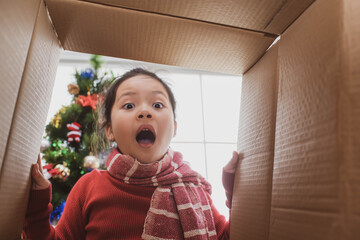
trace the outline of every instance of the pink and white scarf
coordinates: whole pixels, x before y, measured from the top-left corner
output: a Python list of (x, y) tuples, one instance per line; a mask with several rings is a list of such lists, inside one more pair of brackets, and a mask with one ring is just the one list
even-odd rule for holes
[(162, 160), (149, 164), (143, 164), (128, 155), (123, 155), (115, 148), (108, 158), (106, 165), (109, 172), (112, 176), (125, 182), (125, 183), (142, 186), (156, 186), (145, 221), (142, 237), (144, 239), (217, 239), (216, 230), (210, 205), (205, 191), (211, 193), (211, 185), (195, 171), (191, 170), (189, 166), (183, 162), (181, 153), (174, 152), (170, 148)]

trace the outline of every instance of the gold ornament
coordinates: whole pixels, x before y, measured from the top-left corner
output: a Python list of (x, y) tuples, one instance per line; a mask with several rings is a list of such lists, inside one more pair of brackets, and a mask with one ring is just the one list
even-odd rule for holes
[(80, 89), (78, 85), (76, 84), (72, 84), (72, 83), (67, 86), (68, 88), (68, 92), (73, 95), (75, 95), (79, 93)]
[(62, 120), (61, 113), (65, 113), (66, 112), (66, 108), (63, 104), (62, 107), (56, 114), (55, 114), (53, 118), (52, 117), (50, 123), (53, 125), (57, 128), (59, 128), (60, 125)]
[(86, 168), (98, 169), (100, 165), (99, 159), (95, 156), (91, 155), (93, 154), (91, 152), (90, 155), (89, 155), (84, 158), (84, 162), (83, 166)]
[(61, 111), (57, 112), (53, 118), (52, 117), (50, 123), (56, 127), (57, 128), (59, 128), (62, 118), (61, 117), (60, 112)]
[(57, 169), (60, 173), (56, 175), (53, 176), (53, 178), (58, 178), (62, 180), (66, 180), (69, 175), (70, 175), (70, 169), (67, 167), (67, 163), (65, 162), (62, 163), (64, 164), (57, 164), (54, 169)]
[(54, 124), (56, 128), (59, 128), (62, 118), (61, 118), (60, 114), (57, 114), (55, 117), (55, 124)]
[(62, 107), (59, 111), (61, 113), (65, 113), (66, 112), (66, 108), (63, 104)]

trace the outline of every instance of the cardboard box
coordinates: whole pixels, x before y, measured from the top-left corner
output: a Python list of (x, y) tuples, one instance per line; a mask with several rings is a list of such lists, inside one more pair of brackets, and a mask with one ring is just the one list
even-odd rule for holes
[(274, 143), (276, 119), (277, 94), (278, 78), (278, 44), (276, 44), (243, 76), (242, 87), (241, 111), (239, 116), (238, 145), (238, 149), (244, 153), (244, 158), (238, 171), (235, 183), (234, 196), (232, 205), (233, 209), (231, 213), (231, 224), (232, 236), (238, 236), (242, 239), (268, 239), (270, 211), (271, 207), (272, 181), (274, 150)]
[(1, 78), (0, 111), (1, 121), (0, 164), (0, 239), (19, 239), (26, 211), (30, 185), (30, 165), (36, 161), (45, 124), (61, 48), (55, 33), (50, 23), (43, 1), (8, 1), (1, 4), (1, 8), (6, 14), (1, 14), (1, 35), (0, 39), (1, 45), (1, 69), (4, 74)]
[(360, 32), (359, 1), (332, 1), (317, 1), (282, 35), (279, 51), (279, 85), (276, 124), (272, 197), (269, 239), (289, 238), (296, 239), (360, 239), (360, 159), (360, 81), (359, 56)]
[[(272, 49), (243, 76), (243, 96), (240, 116), (239, 139), (239, 150), (244, 151), (245, 157), (241, 165), (236, 179), (231, 227), (234, 239), (327, 239), (360, 239), (360, 213), (360, 93), (359, 46), (360, 42), (359, 21), (360, 1), (317, 0), (281, 35), (277, 50)], [(270, 84), (278, 84), (277, 88)]]
[[(360, 2), (356, 0), (250, 1), (246, 0), (232, 1), (190, 1), (160, 0), (151, 1), (103, 0), (82, 1), (76, 0), (16, 0), (1, 3), (0, 24), (1, 70), (0, 121), (0, 239), (15, 239), (19, 238), (25, 215), (30, 183), (30, 165), (35, 162), (39, 148), (59, 56), (61, 48), (69, 50), (192, 68), (244, 75), (239, 131), (239, 150), (243, 152), (245, 157), (239, 167), (235, 182), (231, 226), (231, 239), (360, 239), (360, 117), (360, 13)], [(281, 40), (267, 51), (271, 44), (280, 34)]]

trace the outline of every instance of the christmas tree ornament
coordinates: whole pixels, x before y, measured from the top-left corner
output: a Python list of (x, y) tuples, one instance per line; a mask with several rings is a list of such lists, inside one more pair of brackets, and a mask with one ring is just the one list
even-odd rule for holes
[(62, 118), (61, 117), (60, 112), (61, 111), (57, 112), (53, 118), (51, 119), (50, 124), (51, 124), (57, 128), (59, 128)]
[(60, 174), (60, 171), (58, 169), (54, 169), (53, 166), (53, 164), (48, 164), (43, 166), (43, 172), (44, 178), (45, 176), (48, 180), (49, 179), (54, 176)]
[(61, 140), (54, 140), (51, 145), (52, 147), (58, 149), (62, 147), (63, 145)]
[(63, 107), (55, 114), (53, 118), (51, 118), (50, 124), (54, 125), (57, 128), (59, 128), (62, 120), (61, 113), (65, 113), (66, 112), (66, 108), (65, 106), (61, 106)]
[(64, 180), (65, 181), (70, 174), (70, 170), (67, 166), (67, 163), (65, 162), (62, 163), (64, 164), (57, 164), (54, 169), (58, 171), (59, 173), (53, 176), (53, 178), (57, 178), (61, 180)]
[(72, 84), (68, 84), (68, 92), (73, 95), (75, 95), (79, 93), (80, 89), (80, 87), (76, 84), (70, 83)]
[(83, 166), (86, 168), (94, 169), (98, 169), (100, 165), (99, 159), (95, 156), (90, 153), (90, 155), (89, 155), (84, 158), (84, 162)]
[(52, 225), (56, 225), (60, 218), (63, 212), (65, 205), (65, 200), (61, 200), (60, 203), (61, 204), (54, 209), (53, 210), (50, 215), (50, 221)]
[(65, 113), (66, 112), (66, 108), (63, 104), (61, 108), (59, 111), (61, 113)]
[(54, 126), (57, 128), (59, 128), (61, 123), (61, 121), (62, 119), (60, 114), (57, 114), (55, 118), (55, 122)]
[(80, 124), (76, 122), (72, 122), (72, 123), (67, 124), (67, 127), (69, 131), (67, 134), (68, 140), (69, 143), (74, 141), (75, 140), (76, 142), (80, 142), (81, 132), (80, 127), (81, 129), (81, 125)]
[(49, 148), (50, 147), (50, 143), (48, 139), (44, 138), (41, 140), (40, 152), (42, 152)]
[(97, 100), (97, 95), (96, 93), (91, 95), (90, 96), (89, 92), (87, 96), (79, 95), (77, 101), (82, 106), (84, 107), (89, 106), (93, 108), (95, 110), (96, 110)]
[(80, 76), (82, 77), (80, 78), (88, 78), (92, 80), (93, 80), (94, 74), (94, 73), (93, 69), (89, 68), (85, 69), (85, 70), (81, 72)]

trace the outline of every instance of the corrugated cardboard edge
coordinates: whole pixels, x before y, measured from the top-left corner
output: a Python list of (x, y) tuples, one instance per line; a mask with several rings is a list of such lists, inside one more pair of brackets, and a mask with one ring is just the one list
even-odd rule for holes
[(51, 26), (43, 3), (41, 3), (39, 9), (22, 79), (10, 132), (4, 157), (2, 172), (0, 180), (0, 227), (0, 239), (19, 239), (26, 212), (30, 183), (30, 170), (31, 164), (36, 162), (48, 109), (57, 67), (60, 50), (60, 46)]
[(360, 145), (360, 52), (360, 1), (354, 0), (343, 0), (341, 7), (342, 15), (343, 19), (342, 23), (341, 66), (343, 79), (339, 79), (339, 89), (338, 138), (341, 151), (340, 154), (341, 160), (340, 171), (340, 189), (339, 193), (341, 205), (340, 212), (340, 220), (342, 235), (342, 239), (360, 239)]
[(268, 234), (270, 217), (270, 209), (272, 186), (272, 179), (276, 114), (277, 99), (278, 71), (277, 63), (278, 59), (278, 45), (276, 44), (243, 76), (241, 108), (239, 123), (238, 142), (238, 151), (245, 156), (238, 168), (235, 180), (234, 190), (231, 214), (231, 239), (263, 240), (268, 238)]
[(0, 26), (1, 24), (0, 39), (1, 45), (0, 52), (2, 76), (0, 81), (1, 83), (0, 106), (0, 177), (6, 147), (8, 139), (15, 107), (24, 67), (25, 67), (26, 60), (37, 15), (41, 0), (31, 1), (27, 1), (15, 0), (13, 1), (4, 1), (1, 3)]
[(53, 28), (53, 31), (55, 35), (58, 40), (58, 45), (61, 46), (62, 49), (64, 49), (62, 45), (60, 40), (59, 39), (58, 34), (54, 25), (51, 18), (48, 8), (46, 4), (45, 0), (42, 0), (45, 6), (46, 12), (48, 18), (52, 28)]
[[(315, 0), (298, 1), (296, 0), (287, 0), (282, 7), (265, 28), (266, 32), (273, 32), (279, 34), (281, 34), (286, 31), (286, 30), (292, 23), (296, 21), (297, 18), (301, 16), (304, 11), (306, 11), (307, 8), (311, 6), (311, 5)], [(288, 14), (294, 12), (294, 11), (298, 13), (296, 15), (290, 14)]]

